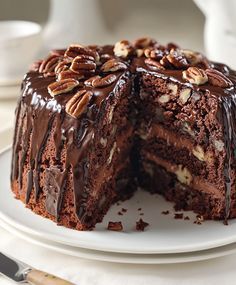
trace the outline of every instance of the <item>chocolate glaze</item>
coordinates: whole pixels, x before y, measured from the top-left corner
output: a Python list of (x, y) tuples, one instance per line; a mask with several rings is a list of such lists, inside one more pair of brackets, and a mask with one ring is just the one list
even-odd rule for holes
[[(200, 86), (195, 86), (182, 80), (182, 70), (164, 70), (152, 71), (144, 62), (144, 57), (128, 59), (129, 68), (129, 72), (118, 72), (116, 81), (110, 86), (103, 88), (94, 88), (81, 86), (69, 93), (52, 98), (47, 91), (47, 87), (51, 82), (55, 81), (55, 77), (45, 77), (37, 72), (29, 72), (24, 79), (22, 89), (22, 96), (19, 101), (16, 113), (16, 124), (13, 149), (11, 181), (18, 180), (20, 189), (22, 185), (23, 170), (25, 166), (27, 155), (29, 158), (29, 163), (30, 167), (27, 171), (27, 191), (25, 200), (28, 204), (33, 188), (35, 200), (42, 190), (39, 177), (42, 155), (49, 135), (53, 125), (55, 128), (53, 140), (55, 145), (56, 153), (55, 161), (59, 162), (63, 146), (66, 145), (65, 166), (64, 170), (58, 168), (52, 165), (47, 168), (46, 173), (46, 205), (47, 211), (58, 219), (61, 207), (68, 171), (72, 172), (74, 187), (74, 196), (77, 216), (82, 222), (86, 222), (90, 217), (91, 214), (86, 213), (85, 206), (89, 191), (87, 178), (88, 160), (87, 151), (93, 146), (94, 130), (94, 122), (95, 122), (102, 104), (106, 98), (112, 94), (114, 95), (117, 87), (125, 83), (131, 72), (134, 78), (138, 77), (142, 73), (147, 72), (164, 79), (172, 78), (171, 80), (190, 87), (196, 91), (202, 90), (206, 91), (212, 96), (216, 96), (222, 104), (221, 112), (222, 123), (224, 128), (226, 149), (225, 168), (224, 174), (225, 176), (226, 201), (225, 218), (228, 219), (230, 212), (230, 200), (232, 185), (231, 169), (234, 158), (233, 152), (236, 146), (236, 120), (236, 96), (235, 87), (224, 89), (207, 84)], [(93, 94), (86, 113), (79, 119), (72, 118), (65, 111), (65, 103), (81, 88), (91, 90)], [(211, 63), (211, 66), (219, 70), (228, 76), (235, 83), (236, 74), (226, 66), (221, 64)], [(99, 49), (100, 54), (107, 54), (113, 57), (112, 46), (106, 46)], [(139, 87), (134, 84), (135, 92), (139, 93)], [(97, 71), (98, 74), (102, 75), (101, 71)]]

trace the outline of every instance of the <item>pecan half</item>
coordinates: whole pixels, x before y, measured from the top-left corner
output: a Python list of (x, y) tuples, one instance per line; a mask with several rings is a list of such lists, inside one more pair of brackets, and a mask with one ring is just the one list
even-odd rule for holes
[(63, 71), (68, 70), (72, 61), (72, 59), (66, 58), (65, 58), (57, 64), (54, 70), (56, 74), (57, 74)]
[(113, 72), (125, 70), (127, 69), (127, 65), (123, 62), (116, 59), (111, 59), (109, 60), (102, 65), (101, 70), (104, 72)]
[(98, 52), (96, 50), (88, 48), (78, 44), (73, 44), (69, 46), (65, 53), (65, 56), (73, 58), (77, 57), (79, 55), (87, 55), (93, 57), (95, 62), (99, 62), (100, 57), (99, 56)]
[(202, 69), (195, 67), (189, 67), (188, 69), (182, 72), (183, 78), (184, 79), (193, 84), (200, 85), (204, 84), (208, 81), (208, 77), (205, 71)]
[(68, 114), (75, 118), (79, 118), (79, 117), (85, 110), (93, 94), (91, 91), (81, 90), (75, 94), (66, 104), (66, 105), (65, 109)]
[(55, 68), (60, 60), (62, 59), (62, 57), (54, 54), (51, 54), (53, 55), (49, 55), (46, 59), (45, 58), (42, 62), (39, 68), (39, 72), (42, 73), (43, 73), (47, 76), (54, 75), (55, 73)]
[(141, 37), (143, 38), (139, 38), (134, 41), (134, 47), (138, 49), (143, 49), (154, 45), (156, 42), (155, 40), (149, 37)]
[(233, 82), (226, 76), (221, 72), (215, 69), (206, 69), (205, 71), (208, 77), (208, 80), (211, 85), (219, 87), (224, 88), (232, 87), (233, 86)]
[(117, 42), (114, 47), (114, 53), (116, 56), (126, 58), (133, 53), (133, 49), (134, 50), (130, 42), (126, 40), (122, 40), (124, 41)]
[(75, 87), (79, 85), (79, 82), (77, 80), (70, 78), (68, 79), (66, 79), (59, 81), (51, 83), (48, 87), (48, 91), (51, 96), (53, 97), (60, 94), (69, 92), (70, 91), (75, 88)]
[(99, 76), (92, 81), (92, 86), (95, 87), (99, 88), (102, 87), (108, 86), (115, 82), (117, 78), (117, 76), (113, 74), (110, 74), (104, 77), (101, 77)]
[(149, 58), (145, 59), (145, 64), (150, 68), (153, 70), (165, 70), (165, 69), (160, 63), (153, 59)]
[(58, 81), (60, 81), (66, 79), (74, 79), (79, 81), (80, 79), (84, 78), (84, 75), (80, 74), (78, 74), (70, 70), (63, 70), (65, 71), (61, 71), (58, 75), (57, 77)]
[(88, 55), (79, 55), (74, 58), (70, 67), (70, 71), (71, 70), (76, 73), (81, 74), (87, 74), (94, 73), (96, 68), (96, 64), (93, 57)]
[(54, 49), (50, 51), (50, 54), (53, 55), (64, 56), (66, 50), (64, 49)]
[(161, 60), (164, 55), (164, 53), (161, 49), (153, 47), (154, 48), (147, 48), (144, 50), (144, 54), (147, 58), (158, 59), (156, 60)]

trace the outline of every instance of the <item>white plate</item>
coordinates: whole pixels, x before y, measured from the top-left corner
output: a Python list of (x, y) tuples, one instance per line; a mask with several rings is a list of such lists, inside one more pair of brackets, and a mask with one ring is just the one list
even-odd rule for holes
[(236, 253), (236, 243), (234, 243), (224, 246), (213, 249), (206, 250), (194, 252), (185, 253), (165, 254), (132, 254), (124, 253), (106, 252), (94, 250), (85, 249), (61, 244), (60, 243), (52, 242), (42, 238), (38, 238), (29, 234), (30, 233), (25, 233), (2, 221), (0, 221), (0, 225), (9, 232), (24, 240), (36, 245), (58, 252), (63, 254), (77, 257), (92, 260), (111, 262), (117, 263), (138, 264), (169, 264), (180, 263), (193, 262), (211, 259), (221, 257), (232, 254)]
[[(236, 242), (236, 220), (230, 221), (229, 226), (225, 226), (222, 222), (212, 221), (205, 222), (201, 225), (197, 225), (193, 223), (195, 214), (187, 213), (183, 214), (189, 216), (191, 220), (177, 220), (173, 218), (172, 204), (167, 202), (158, 195), (152, 195), (139, 191), (133, 198), (119, 206), (113, 206), (102, 223), (98, 225), (94, 231), (81, 232), (57, 226), (56, 224), (35, 214), (24, 207), (23, 203), (14, 199), (10, 189), (9, 177), (10, 175), (10, 161), (11, 153), (9, 150), (4, 152), (0, 156), (0, 181), (1, 185), (0, 198), (0, 218), (12, 226), (37, 237), (72, 246), (104, 251), (124, 253), (141, 254), (156, 254), (179, 253), (203, 250), (221, 246)], [(122, 221), (124, 228), (124, 232), (113, 232), (106, 229), (108, 221), (118, 221)], [(135, 231), (135, 223), (141, 217), (151, 225), (143, 232), (139, 232)], [(122, 208), (126, 208), (128, 212), (121, 216), (116, 213)], [(164, 215), (160, 213), (164, 210), (172, 211), (169, 215)], [(141, 207), (144, 216), (140, 216), (139, 206)]]

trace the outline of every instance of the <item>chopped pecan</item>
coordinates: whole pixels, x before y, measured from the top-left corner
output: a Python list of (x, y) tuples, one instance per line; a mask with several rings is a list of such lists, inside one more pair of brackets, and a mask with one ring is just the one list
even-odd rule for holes
[(143, 38), (139, 38), (134, 41), (134, 47), (138, 49), (141, 49), (149, 47), (154, 45), (156, 42), (155, 40), (149, 37), (141, 37)]
[(153, 59), (149, 58), (145, 59), (145, 64), (151, 68), (153, 70), (165, 70), (165, 69), (160, 63)]
[(104, 72), (113, 72), (125, 70), (127, 69), (127, 65), (123, 62), (116, 59), (111, 59), (109, 60), (102, 65), (101, 70)]
[(188, 69), (182, 72), (183, 78), (184, 79), (193, 84), (200, 85), (204, 84), (208, 81), (208, 77), (205, 71), (202, 69), (195, 67), (189, 67)]
[(108, 227), (108, 230), (117, 231), (121, 231), (123, 230), (123, 226), (121, 222), (115, 222), (109, 221), (108, 225), (107, 229)]
[(55, 68), (60, 60), (62, 59), (62, 57), (54, 54), (51, 54), (53, 55), (49, 55), (45, 60), (43, 60), (39, 68), (39, 72), (42, 73), (44, 73), (46, 76), (55, 75)]
[(103, 87), (108, 86), (116, 81), (117, 77), (117, 76), (113, 74), (110, 74), (104, 77), (99, 76), (95, 76), (87, 80), (86, 79), (85, 85), (90, 86), (92, 86), (96, 88), (99, 88)]
[(78, 44), (73, 44), (69, 46), (65, 53), (65, 56), (73, 58), (77, 57), (79, 55), (87, 55), (93, 57), (93, 58), (95, 62), (99, 62), (100, 57), (99, 56), (98, 52), (96, 50), (86, 47), (83, 46)]
[(65, 70), (63, 71), (62, 71), (58, 74), (57, 79), (60, 81), (66, 79), (70, 79), (72, 78), (79, 81), (80, 79), (84, 78), (84, 75), (80, 74), (78, 74), (70, 70)]
[(79, 85), (79, 82), (77, 80), (70, 78), (68, 79), (66, 79), (59, 81), (51, 83), (48, 87), (48, 91), (51, 96), (53, 97), (60, 94), (69, 92), (70, 91), (75, 88), (75, 87)]
[(208, 77), (208, 80), (211, 85), (219, 87), (224, 88), (232, 87), (233, 85), (232, 81), (225, 75), (221, 72), (215, 69), (206, 69), (205, 71)]
[(75, 118), (78, 118), (85, 110), (93, 94), (91, 91), (81, 90), (78, 92), (67, 102), (66, 107), (66, 112), (70, 115)]
[(126, 40), (122, 40), (124, 41), (117, 42), (114, 47), (114, 53), (116, 56), (126, 58), (133, 53), (134, 50), (130, 42)]
[(74, 58), (70, 67), (70, 71), (71, 70), (76, 73), (81, 74), (87, 74), (94, 73), (96, 68), (96, 64), (93, 57), (88, 55), (79, 55)]

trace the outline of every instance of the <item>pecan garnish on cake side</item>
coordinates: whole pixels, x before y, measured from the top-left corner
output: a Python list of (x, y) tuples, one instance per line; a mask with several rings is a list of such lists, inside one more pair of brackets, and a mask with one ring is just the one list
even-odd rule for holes
[(78, 118), (85, 110), (93, 94), (91, 91), (81, 90), (80, 90), (67, 102), (66, 107), (66, 112), (70, 115), (75, 118)]

